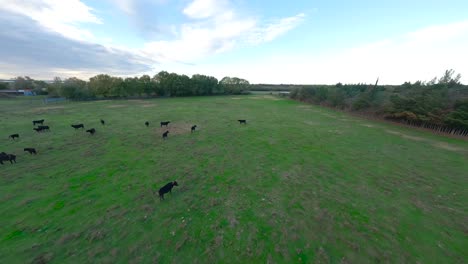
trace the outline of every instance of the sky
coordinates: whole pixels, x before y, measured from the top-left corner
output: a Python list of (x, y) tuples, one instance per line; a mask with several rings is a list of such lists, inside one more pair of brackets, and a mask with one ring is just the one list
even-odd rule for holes
[(297, 0), (293, 1), (267, 0), (9, 0), (0, 0), (0, 79), (29, 76), (35, 79), (51, 80), (56, 76), (63, 78), (74, 77), (85, 79), (102, 73), (124, 77), (147, 75), (153, 76), (162, 70), (186, 75), (203, 74), (221, 79), (226, 76), (244, 78), (251, 83), (294, 84), (373, 83), (379, 77), (381, 84), (400, 84), (406, 81), (428, 81), (451, 68), (462, 75), (462, 83), (468, 84), (468, 0), (352, 0)]

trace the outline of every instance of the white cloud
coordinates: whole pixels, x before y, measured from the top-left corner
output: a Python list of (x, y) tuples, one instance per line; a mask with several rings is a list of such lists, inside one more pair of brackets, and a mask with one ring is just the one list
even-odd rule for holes
[(356, 83), (374, 83), (378, 76), (381, 84), (401, 84), (406, 81), (428, 81), (434, 77), (440, 77), (446, 69), (453, 69), (462, 75), (462, 83), (468, 83), (468, 53), (465, 49), (468, 45), (468, 20), (459, 22), (428, 27), (412, 32), (355, 47), (337, 50), (329, 54), (299, 51), (300, 53), (292, 50), (276, 54), (269, 54), (265, 57), (239, 59), (221, 64), (197, 64), (197, 68), (183, 65), (170, 64), (164, 67), (168, 70), (190, 75), (196, 73), (212, 75), (219, 79), (225, 76), (236, 76), (247, 79), (252, 83), (315, 84)]
[(121, 10), (125, 13), (132, 15), (135, 13), (135, 0), (109, 0), (113, 3)]
[(238, 46), (247, 45), (257, 45), (262, 43), (271, 41), (296, 27), (304, 20), (305, 14), (302, 13), (295, 16), (279, 19), (275, 21), (271, 21), (267, 24), (254, 18), (241, 16), (232, 6), (228, 0), (194, 0), (183, 9), (183, 13), (191, 20), (187, 23), (181, 25), (176, 31), (177, 38), (173, 40), (155, 41), (149, 42), (144, 45), (143, 51), (149, 56), (156, 60), (166, 62), (191, 62), (211, 55), (228, 51)]
[(4, 10), (9, 12), (26, 16), (34, 20), (47, 29), (61, 34), (66, 37), (74, 39), (84, 40), (92, 38), (93, 36), (89, 31), (79, 28), (77, 24), (84, 23), (102, 23), (102, 21), (93, 14), (93, 10), (78, 0), (0, 0), (0, 10)]
[(216, 16), (221, 13), (221, 14), (225, 12), (229, 9), (229, 2), (225, 0), (194, 0), (187, 6), (183, 9), (183, 13), (190, 18), (197, 19), (202, 19)]
[(50, 79), (54, 76), (68, 77), (72, 75), (78, 77), (87, 77), (101, 73), (105, 73), (117, 75), (136, 74), (151, 70), (154, 62), (134, 52), (123, 50), (71, 39), (57, 33), (46, 30), (35, 21), (28, 17), (10, 13), (0, 10), (0, 24), (2, 28), (0, 32), (0, 78), (7, 78), (22, 75), (28, 75), (34, 78)]
[(157, 4), (159, 5), (167, 3), (170, 0), (107, 0), (116, 6), (122, 11), (128, 15), (136, 15), (136, 14), (139, 10), (138, 6), (142, 4)]
[[(468, 21), (459, 22), (428, 27), (409, 33), (353, 48), (337, 51), (333, 54), (296, 54), (290, 53), (283, 56), (273, 56), (258, 63), (250, 64), (243, 68), (244, 75), (254, 82), (289, 83), (314, 83), (331, 84), (339, 82), (348, 83), (357, 83), (361, 82), (372, 83), (379, 76), (381, 83), (390, 84), (400, 84), (406, 81), (414, 82), (418, 80), (427, 81), (437, 76), (441, 76), (446, 69), (454, 69), (457, 73), (461, 73), (463, 83), (468, 83), (468, 53), (465, 49), (468, 45)], [(234, 72), (239, 64), (232, 67)]]
[(253, 44), (257, 44), (271, 41), (298, 26), (303, 21), (305, 17), (305, 13), (301, 13), (291, 17), (283, 18), (278, 21), (273, 22), (265, 26), (257, 28), (249, 35), (249, 42)]

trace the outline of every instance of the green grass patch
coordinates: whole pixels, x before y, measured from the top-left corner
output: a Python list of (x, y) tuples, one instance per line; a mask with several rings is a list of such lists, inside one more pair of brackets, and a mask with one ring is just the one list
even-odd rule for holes
[[(434, 135), (429, 133), (358, 118), (262, 93), (261, 95), (118, 101), (74, 102), (45, 105), (36, 100), (0, 99), (0, 151), (17, 154), (18, 164), (0, 166), (0, 263), (48, 262), (53, 263), (209, 263), (213, 262), (240, 263), (342, 263), (465, 263), (468, 257), (467, 220), (468, 142)], [(156, 190), (174, 179), (180, 184), (160, 202)], [(44, 118), (52, 132), (38, 134), (32, 130), (32, 120)], [(98, 132), (93, 136), (69, 127), (75, 123), (84, 123), (87, 129), (94, 127)], [(160, 137), (166, 128), (159, 128), (159, 121), (171, 120), (168, 141)], [(22, 151), (26, 147), (35, 147), (39, 153), (33, 156)], [(7, 135), (19, 132), (20, 140), (8, 140)], [(236, 119), (248, 119), (248, 125), (239, 125)], [(189, 133), (192, 124), (198, 124), (196, 133)], [(106, 120), (106, 126), (99, 125), (100, 118)], [(151, 122), (148, 129), (144, 124), (145, 120)]]

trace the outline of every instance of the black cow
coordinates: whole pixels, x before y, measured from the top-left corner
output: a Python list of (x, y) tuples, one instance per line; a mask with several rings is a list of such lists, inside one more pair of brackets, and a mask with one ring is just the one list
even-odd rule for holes
[(105, 125), (105, 122), (102, 118), (100, 121), (102, 125)]
[(37, 153), (35, 149), (33, 148), (24, 148), (24, 151), (26, 151), (30, 153), (31, 155), (34, 154), (36, 155)]
[(40, 125), (42, 126), (38, 126), (38, 128), (44, 131), (50, 131), (50, 127), (48, 126), (44, 126)]
[(19, 138), (19, 134), (12, 134), (8, 137), (10, 138), (14, 140), (16, 139), (14, 138)]
[(165, 126), (167, 127), (170, 122), (171, 121), (166, 121), (164, 122), (160, 122), (160, 127)]
[(4, 152), (1, 152), (0, 155), (0, 164), (4, 165), (3, 164), (3, 161), (10, 161), (11, 164), (13, 164), (13, 160), (16, 164), (16, 156), (12, 154), (8, 154)]
[(40, 120), (35, 120), (31, 121), (33, 122), (33, 125), (40, 124), (42, 125), (44, 123), (44, 119)]
[(245, 124), (248, 122), (245, 120), (238, 120), (240, 124)]
[(75, 130), (80, 128), (83, 129), (84, 129), (84, 125), (82, 124), (80, 124), (74, 125), (72, 123), (71, 128), (72, 126)]
[(149, 122), (147, 120), (145, 123), (146, 127), (149, 127)]
[(92, 128), (88, 130), (85, 131), (89, 133), (91, 134), (89, 135), (92, 135), (97, 131), (93, 128)]
[(178, 185), (177, 181), (175, 181), (167, 184), (161, 188), (159, 190), (159, 194), (160, 200), (164, 200), (164, 194), (170, 192), (172, 195), (172, 192), (171, 191), (174, 186), (178, 186)]
[(34, 128), (32, 129), (39, 133), (40, 131), (41, 133), (43, 129), (39, 128)]
[(164, 138), (162, 139), (167, 139), (169, 131), (165, 131), (167, 132), (164, 132), (162, 136)]
[(198, 125), (193, 125), (191, 128), (191, 132), (192, 134), (195, 130), (197, 126)]

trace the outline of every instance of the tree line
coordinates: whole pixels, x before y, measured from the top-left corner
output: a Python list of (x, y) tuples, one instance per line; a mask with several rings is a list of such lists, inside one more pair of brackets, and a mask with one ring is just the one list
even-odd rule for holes
[(148, 75), (124, 78), (101, 74), (93, 77), (86, 81), (75, 77), (63, 79), (56, 77), (52, 83), (35, 80), (28, 77), (18, 77), (10, 84), (0, 83), (0, 89), (32, 89), (38, 94), (46, 94), (50, 97), (59, 96), (74, 100), (101, 98), (163, 97), (238, 94), (246, 93), (250, 90), (274, 91), (289, 90), (292, 99), (326, 106), (379, 118), (383, 118), (415, 126), (429, 128), (437, 131), (459, 135), (468, 136), (468, 86), (460, 83), (461, 76), (452, 70), (446, 70), (442, 77), (433, 79), (427, 82), (418, 81), (414, 83), (408, 82), (398, 85), (358, 84), (314, 85), (270, 85), (264, 84), (250, 85), (248, 81), (237, 77), (225, 77), (219, 82), (215, 77), (197, 74), (191, 77), (162, 71), (152, 77)]
[(120, 98), (143, 97), (164, 97), (187, 96), (219, 95), (226, 94), (240, 94), (248, 92), (250, 84), (247, 80), (236, 77), (225, 77), (219, 81), (215, 77), (197, 74), (190, 77), (183, 75), (161, 71), (152, 77), (145, 75), (138, 77), (132, 77), (124, 78), (101, 74), (94, 76), (87, 81), (74, 77), (63, 79), (55, 77), (52, 83), (48, 83), (34, 80), (28, 77), (17, 77), (12, 84), (14, 89), (33, 89), (38, 94), (48, 94), (49, 97), (59, 96), (74, 100), (78, 100), (98, 98)]
[(293, 99), (326, 106), (379, 118), (382, 118), (414, 126), (428, 128), (441, 132), (464, 136), (468, 136), (468, 86), (460, 83), (461, 74), (457, 74), (452, 70), (448, 70), (439, 78), (435, 78), (428, 82), (418, 81), (414, 83), (406, 82), (401, 85), (390, 85), (348, 84), (301, 86), (292, 89), (289, 96)]

